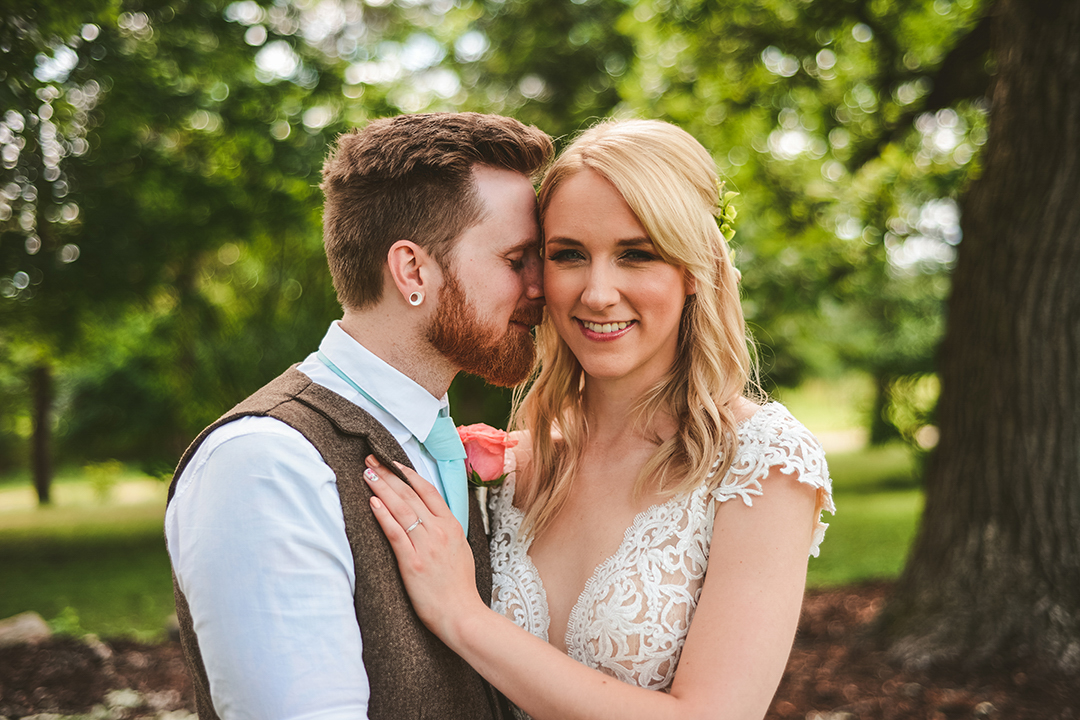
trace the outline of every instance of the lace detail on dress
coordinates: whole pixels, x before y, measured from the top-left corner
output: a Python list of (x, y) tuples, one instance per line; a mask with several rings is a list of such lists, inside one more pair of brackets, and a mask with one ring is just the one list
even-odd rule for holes
[(538, 637), (548, 641), (549, 615), (546, 593), (538, 572), (527, 553), (528, 545), (520, 541), (518, 536), (525, 514), (513, 505), (516, 465), (514, 451), (507, 449), (504, 467), (507, 477), (501, 486), (491, 489), (488, 500), (491, 525), (490, 543), (493, 578), (491, 608)]
[[(736, 456), (721, 483), (710, 492), (703, 483), (693, 492), (647, 508), (634, 519), (617, 551), (594, 571), (570, 613), (565, 641), (570, 657), (628, 683), (655, 690), (667, 690), (671, 684), (702, 587), (707, 565), (717, 504), (737, 498), (748, 506), (763, 492), (762, 481), (774, 467), (818, 489), (818, 522), (810, 554), (816, 556), (826, 525), (820, 522), (821, 510), (834, 511), (824, 453), (814, 437), (777, 402), (762, 407), (739, 426)], [(515, 474), (511, 471), (504, 485), (491, 495), (493, 588), (492, 608), (547, 641), (550, 621), (544, 584), (527, 553), (531, 542), (518, 536), (524, 514), (512, 505)]]

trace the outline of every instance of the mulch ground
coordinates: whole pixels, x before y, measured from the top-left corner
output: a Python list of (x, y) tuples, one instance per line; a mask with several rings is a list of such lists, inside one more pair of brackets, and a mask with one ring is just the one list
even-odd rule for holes
[[(887, 720), (917, 718), (931, 720), (989, 719), (994, 720), (1080, 720), (1080, 677), (1065, 678), (1018, 672), (967, 674), (959, 670), (939, 669), (932, 672), (908, 671), (889, 663), (883, 652), (867, 649), (861, 641), (862, 632), (880, 609), (890, 585), (877, 583), (808, 594), (791, 658), (767, 720)], [(79, 714), (105, 703), (108, 692), (126, 688), (136, 691), (141, 704), (118, 713), (126, 718), (161, 717), (172, 710), (194, 711), (193, 694), (178, 642), (148, 645), (123, 640), (95, 643), (56, 637), (41, 644), (0, 649), (0, 716), (15, 718), (42, 713)]]
[(892, 584), (876, 583), (807, 594), (793, 653), (766, 720), (802, 719), (809, 720), (959, 720), (968, 718), (994, 720), (1080, 720), (1080, 675), (1070, 677), (1013, 671), (982, 671), (975, 675), (958, 668), (937, 668), (932, 671), (909, 671), (889, 662), (884, 652), (868, 648), (864, 640), (865, 630), (881, 609)]

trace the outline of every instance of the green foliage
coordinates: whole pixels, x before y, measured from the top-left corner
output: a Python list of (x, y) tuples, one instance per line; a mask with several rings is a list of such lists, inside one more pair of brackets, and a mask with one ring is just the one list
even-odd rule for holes
[[(124, 0), (17, 3), (0, 24), (0, 467), (23, 462), (29, 417), (25, 373), (40, 362), (53, 366), (59, 379), (57, 439), (67, 458), (139, 460), (156, 469), (170, 464), (201, 426), (312, 349), (337, 312), (320, 244), (318, 170), (333, 135), (372, 117), (402, 112), (469, 109), (509, 113), (562, 138), (610, 114), (666, 118), (686, 128), (712, 150), (730, 191), (740, 193), (737, 250), (748, 320), (763, 348), (768, 383), (779, 387), (856, 368), (871, 376), (878, 401), (866, 409), (874, 440), (915, 437), (904, 378), (930, 377), (957, 232), (955, 199), (978, 170), (978, 151), (985, 139), (985, 0), (808, 3), (785, 0), (593, 0), (558, 4), (533, 0), (465, 0), (459, 3), (170, 0), (140, 5)], [(450, 392), (463, 419), (500, 423), (506, 416), (508, 394), (463, 377)]]
[(901, 377), (895, 380), (889, 390), (890, 400), (888, 407), (890, 425), (894, 426), (904, 439), (913, 445), (927, 449), (936, 445), (937, 438), (933, 423), (934, 412), (940, 392), (940, 384), (936, 375), (927, 374)]
[(82, 471), (88, 479), (97, 500), (103, 504), (109, 501), (115, 488), (125, 468), (121, 462), (114, 460), (85, 464)]
[(79, 638), (87, 633), (81, 626), (78, 614), (76, 610), (69, 606), (65, 606), (59, 615), (48, 622), (49, 627), (54, 634)]
[(468, 28), (489, 49), (473, 62), (456, 62), (468, 91), (468, 105), (489, 111), (511, 115), (541, 128), (558, 138), (578, 131), (590, 121), (607, 116), (623, 98), (616, 84), (634, 63), (635, 40), (615, 28), (628, 7), (622, 0), (591, 0), (587, 2), (539, 2), (535, 0), (479, 0), (466, 6), (475, 19)]
[(26, 380), (15, 360), (10, 343), (6, 343), (0, 334), (0, 473), (7, 472), (22, 464), (25, 438), (29, 428), (25, 405), (28, 392)]
[(960, 109), (933, 114), (927, 94), (947, 53), (978, 21), (985, 3), (893, 3), (685, 2), (637, 2), (618, 27), (638, 39), (637, 61), (619, 84), (627, 109), (676, 121), (713, 149), (732, 186), (741, 190), (739, 263), (744, 275), (747, 315), (768, 352), (770, 380), (790, 387), (806, 376), (847, 366), (890, 377), (927, 370), (941, 331), (940, 318), (956, 225), (953, 217), (943, 218), (942, 198), (955, 198), (966, 182), (974, 150), (985, 138), (984, 110), (961, 95), (947, 100)]
[[(256, 49), (243, 41), (244, 26), (228, 19), (225, 3), (164, 3), (138, 11), (111, 2), (86, 3), (53, 24), (47, 8), (6, 17), (3, 31), (14, 48), (5, 58), (7, 85), (5, 128), (23, 143), (4, 163), (3, 237), (0, 241), (0, 336), (13, 346), (33, 344), (37, 354), (60, 362), (64, 379), (62, 442), (93, 449), (84, 456), (173, 459), (193, 432), (309, 349), (338, 310), (326, 278), (318, 231), (318, 201), (313, 176), (332, 134), (321, 124), (301, 122), (301, 109), (340, 87), (339, 81), (321, 85), (314, 66), (295, 83), (260, 78), (254, 60)], [(280, 37), (282, 51), (322, 59), (316, 50), (291, 35)], [(278, 23), (288, 31), (288, 16)]]

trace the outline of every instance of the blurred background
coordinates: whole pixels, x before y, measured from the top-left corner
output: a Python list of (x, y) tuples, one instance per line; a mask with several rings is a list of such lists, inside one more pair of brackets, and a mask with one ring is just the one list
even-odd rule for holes
[[(811, 585), (818, 588), (899, 574), (921, 510), (923, 457), (937, 443), (935, 359), (960, 231), (959, 197), (980, 170), (980, 151), (987, 139), (987, 3), (982, 0), (726, 0), (241, 0), (37, 0), (5, 8), (0, 37), (0, 618), (36, 610), (58, 631), (161, 640), (173, 600), (161, 529), (166, 484), (184, 447), (208, 422), (314, 349), (330, 321), (339, 317), (321, 246), (319, 171), (335, 136), (374, 117), (407, 112), (473, 110), (511, 115), (564, 140), (607, 116), (661, 118), (681, 125), (710, 149), (737, 206), (735, 260), (743, 275), (744, 312), (759, 344), (766, 388), (818, 434), (828, 450), (840, 508), (820, 559), (811, 561)], [(509, 394), (464, 376), (451, 389), (456, 421), (505, 424)]]

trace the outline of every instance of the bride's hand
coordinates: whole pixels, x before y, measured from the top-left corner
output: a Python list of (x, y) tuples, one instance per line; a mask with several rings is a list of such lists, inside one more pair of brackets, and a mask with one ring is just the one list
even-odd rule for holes
[(410, 482), (405, 483), (371, 455), (366, 459), (365, 479), (375, 496), (371, 500), (371, 507), (395, 554), (404, 583), (417, 614), (428, 628), (446, 642), (456, 623), (470, 610), (487, 610), (476, 589), (474, 558), (462, 528), (437, 490), (413, 470), (398, 464), (398, 468)]

